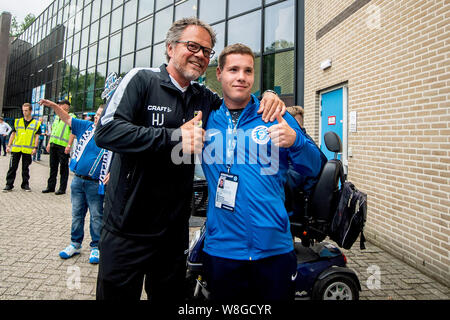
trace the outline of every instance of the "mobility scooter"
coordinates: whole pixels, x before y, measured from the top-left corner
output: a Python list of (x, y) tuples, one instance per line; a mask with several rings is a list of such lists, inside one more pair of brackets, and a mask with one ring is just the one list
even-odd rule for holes
[[(328, 160), (322, 170), (318, 180), (310, 196), (306, 197), (300, 192), (293, 196), (302, 198), (298, 201), (300, 208), (293, 208), (294, 213), (290, 218), (292, 235), (301, 240), (293, 243), (297, 257), (297, 272), (295, 295), (295, 300), (358, 300), (361, 289), (361, 285), (355, 272), (346, 266), (347, 262), (346, 257), (338, 247), (332, 243), (323, 241), (328, 235), (330, 225), (339, 201), (339, 183), (343, 168), (341, 162), (336, 155), (341, 152), (342, 146), (339, 136), (333, 132), (326, 132), (325, 137), (326, 148), (335, 153), (334, 159)], [(202, 256), (202, 250), (206, 232), (206, 221), (199, 231), (197, 230), (190, 244), (187, 264), (188, 268), (188, 280), (192, 285), (191, 299), (209, 299), (208, 285), (202, 276), (203, 271)], [(205, 180), (194, 181), (194, 194), (192, 202), (192, 216), (206, 216), (207, 201), (207, 184)]]

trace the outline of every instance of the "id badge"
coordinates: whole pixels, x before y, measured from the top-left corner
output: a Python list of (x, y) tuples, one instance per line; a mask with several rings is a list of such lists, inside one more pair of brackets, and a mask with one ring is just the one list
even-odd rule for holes
[(217, 188), (215, 202), (215, 207), (223, 209), (233, 212), (235, 209), (235, 203), (239, 181), (239, 177), (237, 175), (221, 172), (217, 185)]

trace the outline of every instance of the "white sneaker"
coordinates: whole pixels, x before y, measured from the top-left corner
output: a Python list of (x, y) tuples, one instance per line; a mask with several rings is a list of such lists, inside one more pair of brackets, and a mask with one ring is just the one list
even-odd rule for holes
[(99, 262), (99, 252), (98, 248), (93, 248), (91, 251), (89, 261), (89, 263), (94, 264), (98, 264)]
[(59, 256), (64, 259), (67, 259), (75, 255), (80, 254), (81, 248), (76, 248), (71, 244), (68, 246), (63, 250), (59, 253)]

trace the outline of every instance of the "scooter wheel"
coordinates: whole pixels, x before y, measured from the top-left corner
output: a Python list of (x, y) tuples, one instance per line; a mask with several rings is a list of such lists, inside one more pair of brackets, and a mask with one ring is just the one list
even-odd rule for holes
[(316, 282), (313, 287), (312, 296), (312, 300), (359, 300), (359, 291), (354, 279), (349, 276), (345, 274), (333, 274), (325, 278)]

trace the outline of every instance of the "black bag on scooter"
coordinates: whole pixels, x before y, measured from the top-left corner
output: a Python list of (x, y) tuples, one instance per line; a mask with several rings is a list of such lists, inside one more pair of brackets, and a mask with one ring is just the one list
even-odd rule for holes
[(330, 238), (334, 241), (341, 247), (345, 249), (350, 249), (360, 234), (360, 248), (361, 250), (365, 249), (365, 239), (363, 231), (366, 220), (367, 210), (367, 195), (356, 188), (353, 183), (346, 181), (344, 183), (342, 178), (341, 185), (340, 196), (338, 206), (332, 221), (330, 229)]

